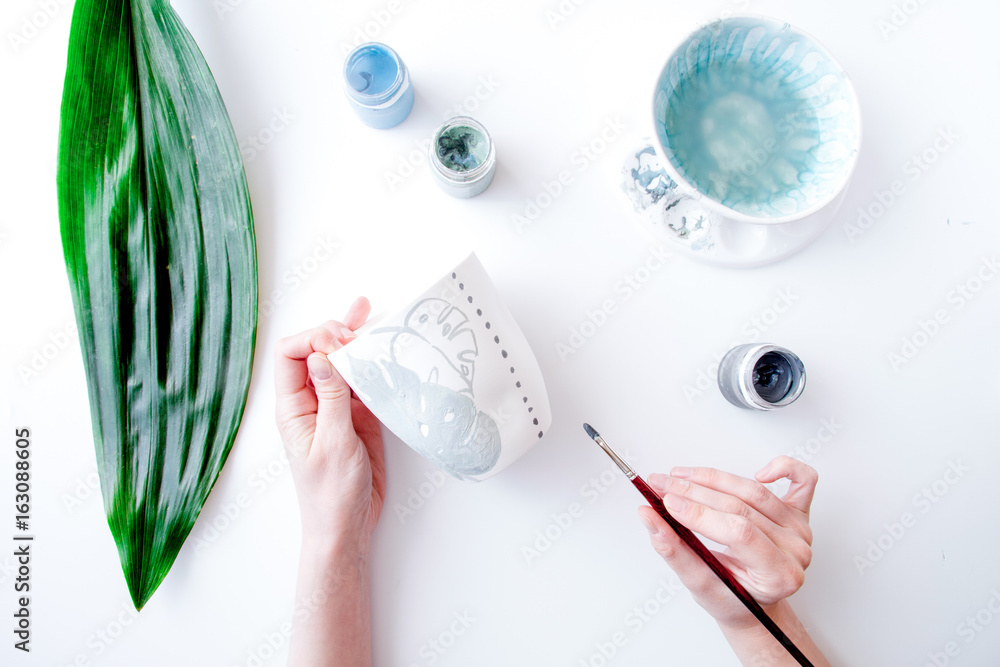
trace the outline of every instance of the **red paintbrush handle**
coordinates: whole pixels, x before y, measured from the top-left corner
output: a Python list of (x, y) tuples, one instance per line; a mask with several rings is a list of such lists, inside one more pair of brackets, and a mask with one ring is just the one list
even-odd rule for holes
[(725, 584), (757, 619), (793, 657), (802, 666), (813, 667), (809, 660), (767, 614), (760, 605), (707, 547), (689, 529), (682, 525), (668, 513), (660, 496), (640, 477), (636, 476), (631, 481), (649, 503), (678, 535)]

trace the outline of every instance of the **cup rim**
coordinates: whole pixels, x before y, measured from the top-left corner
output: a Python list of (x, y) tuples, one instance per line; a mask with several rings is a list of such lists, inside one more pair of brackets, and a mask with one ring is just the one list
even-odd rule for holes
[(840, 183), (825, 197), (806, 209), (781, 216), (758, 217), (737, 211), (708, 196), (680, 174), (668, 158), (655, 128), (656, 99), (658, 91), (655, 85), (652, 95), (653, 126), (652, 143), (663, 168), (673, 181), (682, 186), (684, 193), (712, 212), (732, 221), (763, 225), (783, 224), (802, 220), (830, 206), (847, 188), (854, 174), (862, 146), (863, 125), (859, 99), (851, 76), (830, 50), (810, 33), (786, 21), (762, 14), (752, 13), (742, 13), (731, 16), (718, 18), (687, 33), (673, 48), (655, 78), (658, 83), (674, 59), (693, 36), (702, 31), (733, 20), (748, 19), (788, 29), (807, 39), (834, 64), (844, 77), (857, 124), (857, 129), (854, 150)]

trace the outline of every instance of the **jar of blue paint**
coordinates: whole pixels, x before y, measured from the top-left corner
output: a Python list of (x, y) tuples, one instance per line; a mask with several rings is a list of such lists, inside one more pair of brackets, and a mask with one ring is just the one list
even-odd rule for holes
[(414, 94), (407, 68), (396, 52), (385, 44), (374, 42), (358, 45), (347, 57), (344, 66), (345, 88), (352, 106), (362, 122), (371, 127), (382, 129), (396, 126), (407, 117), (413, 106)]

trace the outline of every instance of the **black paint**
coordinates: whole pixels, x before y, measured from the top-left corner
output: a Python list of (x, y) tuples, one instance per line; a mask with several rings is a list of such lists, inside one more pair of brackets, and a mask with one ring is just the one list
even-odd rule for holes
[(782, 400), (788, 393), (792, 386), (793, 380), (792, 366), (787, 358), (776, 352), (767, 352), (755, 364), (752, 378), (755, 391), (764, 400), (770, 403), (776, 403)]

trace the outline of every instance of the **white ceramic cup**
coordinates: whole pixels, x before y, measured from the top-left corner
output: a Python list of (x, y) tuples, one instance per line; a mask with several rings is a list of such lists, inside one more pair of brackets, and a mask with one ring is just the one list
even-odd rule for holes
[(357, 338), (329, 356), (335, 367), (374, 415), (400, 439), (448, 473), (462, 480), (480, 481), (495, 475), (530, 450), (551, 424), (552, 416), (541, 372), (526, 339), (474, 253), (396, 313), (360, 327)]

